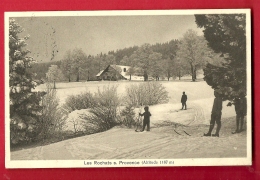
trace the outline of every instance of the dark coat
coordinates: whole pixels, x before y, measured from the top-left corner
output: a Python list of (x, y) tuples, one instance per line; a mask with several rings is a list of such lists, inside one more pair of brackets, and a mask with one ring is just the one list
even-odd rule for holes
[(151, 113), (149, 111), (145, 111), (142, 115), (140, 112), (140, 116), (144, 116), (144, 121), (149, 121), (150, 119)]
[(220, 97), (215, 97), (212, 109), (212, 114), (220, 114), (222, 110), (222, 98)]
[(235, 100), (234, 106), (235, 104), (235, 108), (236, 114), (237, 114), (245, 116), (247, 113), (247, 101), (245, 97), (238, 99)]
[(185, 94), (183, 94), (181, 98), (181, 103), (185, 103), (187, 100), (187, 95)]

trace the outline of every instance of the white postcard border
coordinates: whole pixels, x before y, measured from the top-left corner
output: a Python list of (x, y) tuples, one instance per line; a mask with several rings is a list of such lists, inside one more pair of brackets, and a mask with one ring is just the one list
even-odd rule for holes
[[(166, 166), (164, 167), (173, 166), (221, 166), (252, 165), (252, 94), (251, 83), (252, 85), (251, 76), (251, 15), (250, 9), (202, 9), (200, 10), (147, 10), (105, 11), (53, 11), (21, 12), (5, 12), (5, 78), (5, 164), (6, 168), (67, 168), (82, 167), (86, 168), (93, 167), (156, 167)], [(9, 105), (9, 51), (8, 53), (9, 47), (9, 17), (38, 17), (42, 16), (46, 17), (61, 16), (118, 16), (153, 15), (183, 15), (206, 14), (231, 14), (234, 13), (246, 13), (246, 20), (247, 64), (247, 88), (248, 92), (247, 96), (248, 102), (247, 127), (247, 158), (201, 158), (189, 159), (191, 158), (183, 159), (124, 159), (86, 160), (24, 160), (20, 161), (16, 160), (11, 160), (10, 153), (10, 129), (9, 116), (10, 112)], [(101, 164), (95, 165), (95, 162), (111, 162), (112, 165)], [(140, 164), (120, 164), (120, 161), (127, 162), (137, 162)], [(144, 161), (149, 161), (151, 163), (143, 164)], [(85, 165), (90, 161), (93, 165)], [(162, 161), (168, 162), (166, 163), (159, 163)], [(157, 164), (151, 162), (159, 162)], [(168, 163), (170, 162), (175, 162), (172, 164)]]

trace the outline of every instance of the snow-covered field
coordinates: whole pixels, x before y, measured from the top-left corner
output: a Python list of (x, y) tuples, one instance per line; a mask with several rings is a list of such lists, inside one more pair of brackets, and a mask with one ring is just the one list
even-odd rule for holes
[[(168, 103), (179, 103), (183, 91), (185, 91), (188, 96), (188, 101), (200, 100), (202, 99), (213, 98), (213, 91), (210, 86), (207, 85), (206, 82), (202, 81), (196, 82), (184, 81), (186, 82), (180, 81), (157, 81), (162, 84), (164, 84), (163, 85), (169, 93), (170, 98), (170, 102)], [(60, 99), (60, 103), (64, 103), (65, 99), (70, 95), (81, 94), (79, 93), (86, 91), (95, 92), (99, 89), (98, 88), (102, 89), (105, 86), (118, 86), (117, 90), (119, 95), (123, 95), (127, 86), (131, 86), (133, 84), (140, 83), (144, 83), (146, 82), (138, 81), (140, 82), (134, 81), (92, 81), (90, 82), (82, 82), (60, 83), (56, 83), (57, 90), (57, 94)], [(43, 90), (47, 87), (43, 84), (36, 88), (36, 90)]]
[[(214, 98), (213, 91), (210, 86), (207, 85), (205, 81), (194, 82), (186, 81), (187, 82), (179, 81), (158, 81), (165, 87), (169, 94), (170, 99), (168, 104), (158, 105), (150, 107), (150, 110), (153, 115), (152, 122), (160, 121), (165, 120), (174, 120), (176, 122), (185, 124), (187, 120), (188, 121), (195, 121), (192, 123), (201, 124), (208, 124), (209, 122), (211, 110), (213, 103)], [(140, 83), (144, 83), (146, 82), (126, 81), (107, 81), (95, 82), (81, 82), (61, 83), (57, 83), (57, 95), (60, 100), (60, 104), (63, 104), (68, 96), (73, 94), (74, 95), (79, 94), (85, 91), (97, 92), (98, 88), (102, 89), (105, 86), (117, 86), (117, 89), (119, 96), (123, 96), (125, 92), (125, 88), (133, 84)], [(174, 118), (176, 110), (179, 110), (181, 107), (180, 99), (183, 91), (185, 91), (188, 97), (187, 105), (188, 109), (179, 119)], [(223, 108), (222, 117), (230, 117), (235, 116), (234, 108), (226, 106), (227, 102), (223, 102)], [(71, 116), (71, 118), (75, 119), (77, 114), (82, 113), (82, 111), (77, 111), (79, 112), (74, 112)], [(73, 128), (70, 119), (68, 123), (69, 130), (73, 130)], [(46, 85), (42, 85), (36, 89), (39, 90), (44, 90), (45, 86)], [(193, 115), (195, 119), (196, 117), (196, 121), (192, 120)], [(201, 116), (198, 119), (197, 116)]]
[[(211, 110), (214, 98), (213, 91), (204, 81), (194, 82), (160, 81), (169, 93), (170, 99), (169, 103), (156, 105), (150, 107), (151, 116), (151, 131), (147, 132), (137, 133), (132, 129), (116, 127), (105, 132), (95, 134), (72, 139), (44, 146), (12, 152), (11, 159), (50, 159), (54, 160), (59, 159), (121, 159), (125, 158), (129, 159), (162, 158), (194, 158), (237, 157), (246, 157), (246, 143), (247, 131), (235, 135), (231, 134), (235, 127), (235, 112), (233, 107), (226, 107), (227, 102), (223, 102), (222, 121), (222, 127), (219, 138), (207, 137), (200, 137), (207, 132), (209, 123)], [(89, 82), (67, 83), (57, 83), (57, 89), (58, 96), (63, 104), (67, 96), (73, 94), (78, 94), (86, 90), (94, 93), (97, 89), (107, 85), (114, 85), (118, 86), (118, 94), (123, 95), (126, 86), (131, 86), (132, 83), (145, 83), (139, 82), (119, 81), (121, 82)], [(180, 100), (183, 91), (185, 91), (188, 97), (187, 106), (188, 110), (180, 110), (181, 106)], [(44, 85), (37, 88), (43, 89)]]

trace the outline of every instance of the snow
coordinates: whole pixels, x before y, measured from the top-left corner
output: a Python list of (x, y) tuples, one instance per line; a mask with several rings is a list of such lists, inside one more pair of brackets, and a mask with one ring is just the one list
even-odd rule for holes
[[(230, 134), (235, 128), (235, 114), (234, 107), (226, 107), (227, 102), (223, 102), (222, 121), (222, 126), (219, 138), (213, 137), (202, 137), (202, 135), (208, 131), (211, 111), (214, 99), (213, 90), (204, 81), (196, 82), (163, 81), (161, 82), (169, 93), (170, 99), (169, 103), (150, 106), (148, 110), (152, 113), (151, 120), (151, 131), (137, 133), (132, 129), (116, 127), (104, 132), (80, 137), (44, 146), (43, 146), (11, 152), (11, 160), (37, 159), (44, 160), (67, 160), (72, 159), (76, 160), (95, 159), (145, 159), (154, 158), (158, 159), (175, 158), (201, 158), (246, 157), (247, 151), (246, 140), (247, 142), (247, 131), (237, 134)], [(57, 91), (62, 103), (64, 103), (66, 97), (72, 94), (78, 94), (86, 90), (93, 92), (106, 85), (114, 85), (118, 86), (118, 94), (123, 95), (125, 91), (125, 87), (134, 83), (144, 83), (140, 82), (118, 81), (120, 82), (101, 82), (57, 83)], [(183, 91), (185, 91), (188, 97), (187, 106), (188, 110), (181, 110), (181, 105), (180, 100)], [(71, 113), (70, 118), (76, 119), (82, 113), (88, 113), (87, 109)], [(43, 86), (37, 89), (43, 89)], [(134, 111), (138, 113), (139, 109)]]
[(86, 123), (86, 120), (81, 118), (80, 115), (90, 116), (91, 114), (89, 110), (87, 109), (83, 109), (79, 110), (76, 110), (70, 113), (66, 121), (66, 124), (64, 130), (67, 131), (74, 131), (72, 132), (79, 131), (84, 131), (84, 129), (82, 125), (82, 123), (83, 125), (85, 121)]
[(102, 73), (104, 70), (102, 70), (95, 76), (99, 77)]

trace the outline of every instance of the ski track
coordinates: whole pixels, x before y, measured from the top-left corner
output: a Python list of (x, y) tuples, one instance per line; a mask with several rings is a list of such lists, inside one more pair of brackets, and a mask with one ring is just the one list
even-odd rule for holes
[[(156, 132), (135, 133), (128, 129), (122, 129), (118, 128), (109, 133), (112, 138), (120, 133), (125, 132), (123, 139), (127, 134), (131, 135), (132, 142), (129, 138), (126, 142), (119, 139), (114, 139), (107, 143), (107, 137), (100, 135), (98, 139), (103, 139), (105, 140), (95, 142), (92, 138), (82, 137), (73, 141), (65, 140), (69, 142), (57, 143), (40, 147), (19, 151), (12, 153), (12, 159), (22, 160), (25, 159), (38, 160), (42, 159), (57, 160), (63, 159), (67, 160), (72, 159), (131, 159), (154, 158), (177, 158), (220, 157), (236, 157), (245, 156), (246, 152), (245, 148), (246, 138), (241, 134), (233, 136), (220, 138), (191, 136), (181, 136), (174, 134), (159, 134)], [(239, 137), (240, 141), (233, 141)], [(136, 138), (132, 136), (137, 136)]]
[[(129, 129), (116, 127), (108, 131), (86, 136), (75, 138), (52, 144), (38, 147), (11, 152), (11, 160), (67, 160), (72, 159), (76, 160), (97, 159), (121, 159), (170, 158), (198, 158), (233, 157), (246, 157), (246, 131), (239, 134), (232, 135), (231, 132), (234, 119), (227, 121), (223, 121), (220, 138), (212, 137), (201, 137), (203, 133), (208, 130), (208, 126), (203, 124), (205, 121), (205, 115), (202, 107), (194, 103), (190, 103), (187, 111), (182, 111), (176, 112), (174, 120), (170, 120), (166, 122), (160, 121), (162, 122), (151, 123), (151, 132), (137, 132), (133, 129)], [(180, 121), (184, 113), (190, 113), (195, 115), (190, 119), (181, 124), (171, 124), (175, 121)], [(183, 132), (186, 131), (190, 136)]]

